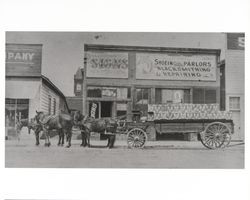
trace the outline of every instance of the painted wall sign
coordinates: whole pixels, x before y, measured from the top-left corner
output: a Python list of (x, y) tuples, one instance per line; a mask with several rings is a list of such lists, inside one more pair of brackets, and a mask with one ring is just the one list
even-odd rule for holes
[(245, 48), (245, 34), (243, 33), (228, 33), (227, 36), (227, 49), (236, 50), (244, 50)]
[(144, 79), (177, 80), (185, 80), (216, 81), (216, 65), (217, 67), (216, 59), (216, 55), (198, 55), (170, 54), (136, 53), (136, 79)]
[(87, 61), (87, 69), (86, 76), (89, 77), (100, 78), (98, 77), (107, 78), (128, 78), (128, 53), (112, 52), (88, 52), (86, 53)]
[(26, 75), (33, 76), (40, 76), (41, 74), (42, 51), (42, 45), (24, 44), (6, 44), (6, 75), (13, 76), (28, 76)]

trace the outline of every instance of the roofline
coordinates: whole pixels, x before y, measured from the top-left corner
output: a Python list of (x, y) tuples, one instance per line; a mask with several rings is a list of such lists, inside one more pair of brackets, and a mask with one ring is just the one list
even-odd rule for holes
[(86, 44), (84, 45), (84, 49), (85, 51), (94, 50), (107, 50), (116, 51), (114, 50), (123, 51), (141, 51), (145, 52), (149, 51), (154, 52), (162, 52), (177, 53), (179, 52), (184, 53), (197, 53), (215, 54), (220, 55), (221, 51), (220, 49), (214, 49), (196, 48), (188, 48), (162, 47), (144, 46), (133, 46), (115, 45), (111, 45), (93, 44)]

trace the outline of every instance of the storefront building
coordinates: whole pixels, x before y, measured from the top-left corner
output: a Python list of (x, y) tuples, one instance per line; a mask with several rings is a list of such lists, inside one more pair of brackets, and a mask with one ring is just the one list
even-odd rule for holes
[(56, 114), (62, 112), (68, 112), (68, 108), (65, 97), (61, 91), (46, 77), (41, 74), (42, 54), (42, 45), (30, 44), (6, 44), (6, 78), (5, 101), (5, 113), (6, 135), (9, 132), (14, 132), (15, 127), (17, 120), (24, 119), (29, 119), (34, 117), (36, 113), (36, 110), (45, 112), (47, 114)]
[(216, 103), (220, 104), (220, 71), (219, 64), (220, 50), (214, 49), (188, 49), (174, 48), (152, 47), (111, 46), (107, 45), (85, 45), (85, 61), (83, 87), (83, 113), (96, 118), (105, 117), (114, 117), (128, 114), (135, 110), (139, 110), (146, 116), (149, 104), (176, 103), (203, 103), (205, 104)]
[(225, 87), (226, 95), (226, 110), (231, 111), (234, 123), (234, 127), (235, 133), (233, 136), (233, 140), (244, 140), (244, 94), (245, 88), (244, 84), (245, 76), (245, 33), (227, 33), (226, 36), (226, 40), (225, 63), (225, 75), (226, 89)]

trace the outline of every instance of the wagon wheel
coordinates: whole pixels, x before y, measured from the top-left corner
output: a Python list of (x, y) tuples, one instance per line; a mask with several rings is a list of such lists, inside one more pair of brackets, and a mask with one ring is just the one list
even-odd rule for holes
[(127, 142), (129, 147), (132, 148), (143, 148), (147, 140), (147, 135), (145, 131), (139, 128), (134, 128), (130, 130), (127, 134)]
[(230, 129), (226, 124), (219, 122), (215, 122), (208, 124), (205, 129), (204, 132), (201, 133), (201, 141), (204, 146), (210, 149), (222, 148), (227, 146), (229, 143), (231, 139), (231, 133)]

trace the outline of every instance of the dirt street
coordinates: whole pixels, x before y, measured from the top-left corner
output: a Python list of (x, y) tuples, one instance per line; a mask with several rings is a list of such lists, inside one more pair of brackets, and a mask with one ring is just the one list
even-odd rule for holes
[(80, 140), (72, 140), (72, 148), (58, 147), (57, 144), (57, 139), (56, 137), (51, 140), (52, 146), (50, 147), (44, 147), (44, 142), (42, 139), (40, 146), (35, 146), (35, 139), (33, 135), (25, 136), (21, 136), (21, 141), (13, 140), (6, 140), (5, 151), (5, 167), (27, 167), (31, 168), (36, 167), (41, 168), (45, 167), (58, 168), (56, 167), (65, 168), (185, 168), (183, 169), (192, 168), (244, 168), (244, 144), (240, 143), (232, 143), (227, 149), (213, 150), (206, 149), (200, 142), (155, 141), (147, 142), (145, 149), (128, 149), (125, 141), (116, 141), (114, 150), (105, 148), (107, 141), (102, 141), (92, 140), (90, 144), (94, 145), (90, 148), (86, 148), (80, 147)]

